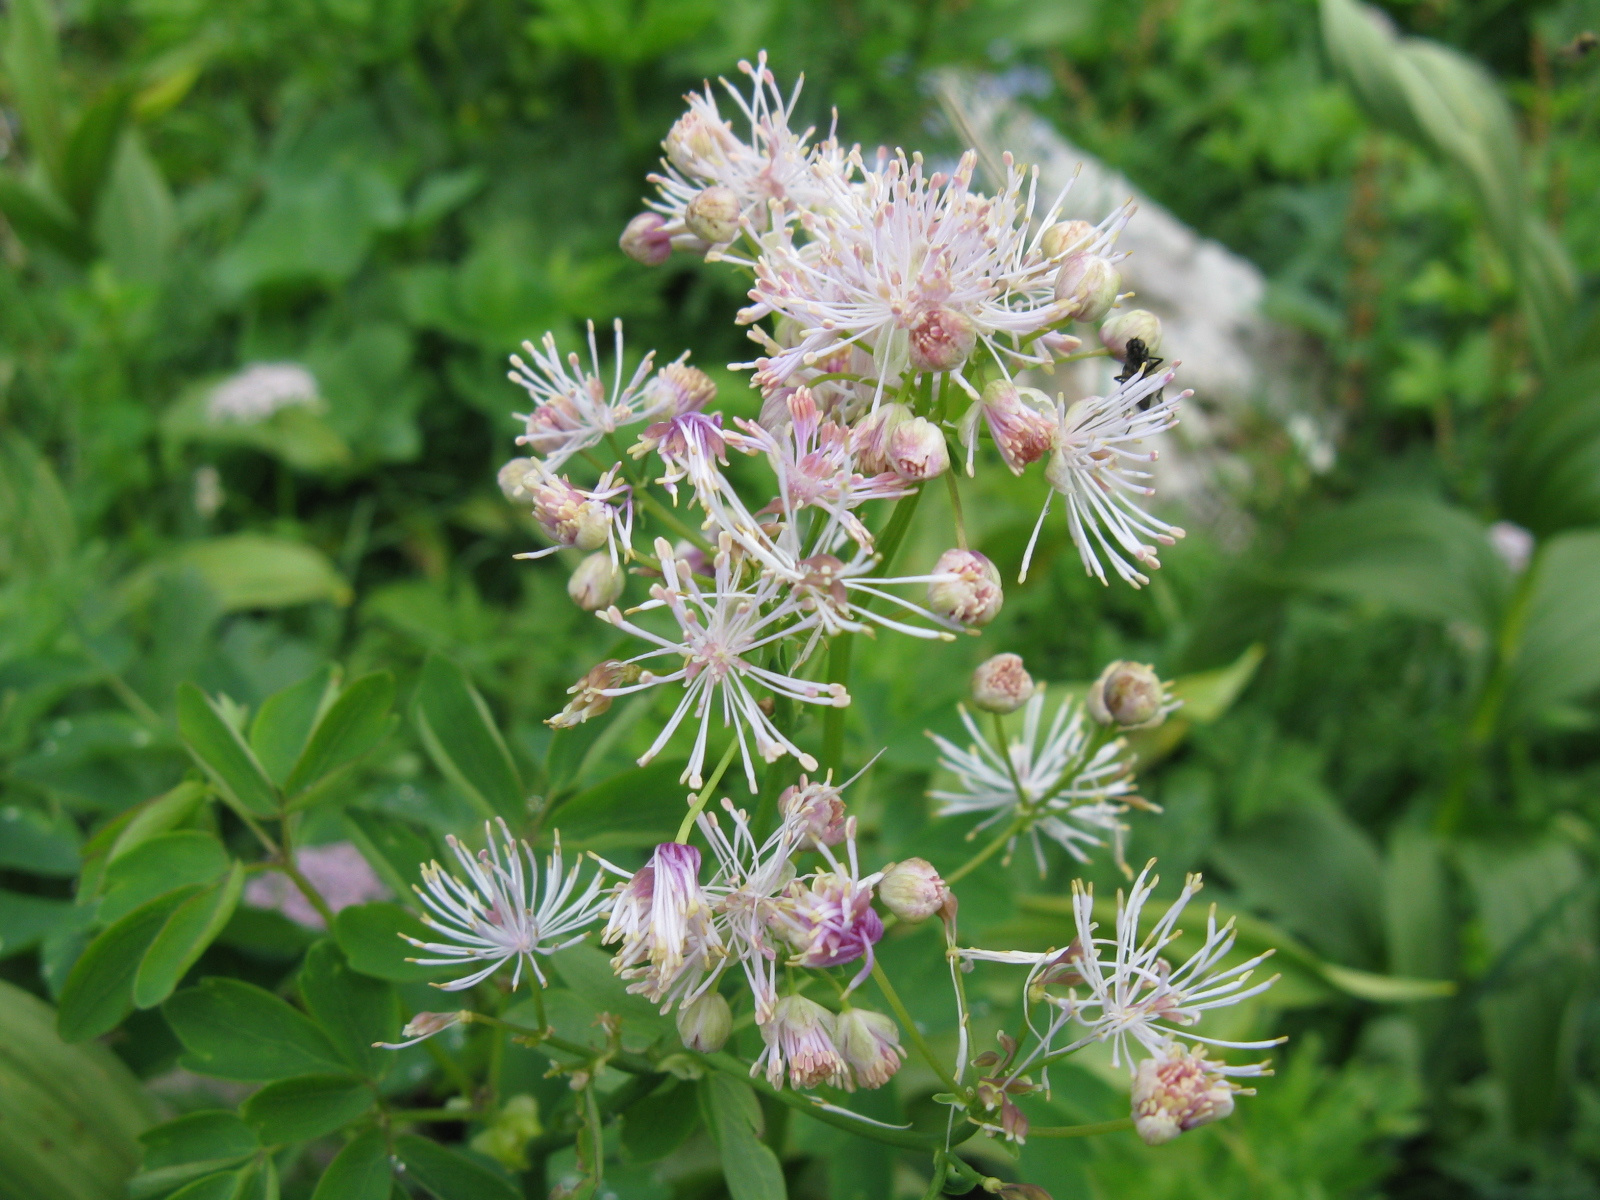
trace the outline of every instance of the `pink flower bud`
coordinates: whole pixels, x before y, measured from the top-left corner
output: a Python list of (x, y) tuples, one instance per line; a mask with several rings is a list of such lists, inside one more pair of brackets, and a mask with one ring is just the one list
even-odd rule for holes
[(402, 1037), (407, 1040), (395, 1043), (374, 1043), (375, 1046), (390, 1049), (401, 1049), (418, 1043), (444, 1030), (469, 1019), (473, 1015), (468, 1011), (442, 1012), (419, 1012), (402, 1029)]
[(730, 188), (716, 184), (698, 193), (686, 208), (685, 223), (692, 233), (713, 246), (730, 243), (739, 234), (741, 209), (737, 194)]
[(1045, 229), (1041, 239), (1041, 248), (1046, 257), (1053, 259), (1058, 258), (1086, 246), (1095, 236), (1095, 227), (1085, 220), (1076, 219), (1056, 223)]
[(839, 790), (828, 781), (809, 782), (803, 774), (799, 783), (788, 788), (780, 795), (778, 802), (779, 811), (786, 821), (792, 823), (806, 840), (801, 844), (834, 846), (844, 840), (846, 816), (845, 806)]
[(659, 213), (645, 212), (637, 215), (629, 221), (619, 240), (619, 244), (624, 253), (636, 261), (649, 266), (659, 265), (669, 257), (672, 251), (671, 235), (664, 230), (665, 220)]
[(710, 376), (700, 369), (681, 362), (675, 362), (662, 367), (648, 386), (651, 401), (662, 409), (665, 415), (678, 416), (701, 411), (716, 396), (717, 386)]
[(1154, 356), (1159, 353), (1162, 337), (1162, 328), (1160, 319), (1146, 309), (1132, 309), (1109, 318), (1100, 327), (1100, 340), (1118, 361), (1126, 361), (1129, 341), (1136, 338), (1143, 342), (1146, 354)]
[(622, 593), (625, 579), (620, 566), (613, 562), (609, 554), (602, 552), (590, 555), (581, 562), (569, 579), (567, 588), (569, 596), (582, 610), (591, 612), (611, 606)]
[(712, 1053), (721, 1049), (731, 1034), (732, 1018), (730, 1005), (721, 994), (711, 991), (681, 1008), (677, 1016), (677, 1026), (683, 1045), (689, 1049), (704, 1053)]
[(1114, 304), (1121, 285), (1120, 274), (1112, 263), (1101, 256), (1078, 252), (1068, 256), (1063, 262), (1055, 282), (1055, 297), (1065, 308), (1067, 317), (1085, 322), (1099, 322)]
[(518, 457), (510, 460), (500, 468), (497, 478), (498, 485), (507, 499), (514, 502), (525, 501), (531, 496), (531, 491), (526, 482), (530, 472), (536, 466), (534, 458)]
[(899, 1044), (898, 1029), (894, 1021), (885, 1014), (851, 1007), (835, 1018), (834, 1038), (837, 1047), (854, 1074), (854, 1085), (869, 1089), (879, 1088), (889, 1081), (902, 1065), (906, 1054)]
[(976, 420), (980, 415), (987, 425), (1004, 462), (1013, 474), (1020, 474), (1026, 465), (1038, 460), (1049, 452), (1057, 425), (1054, 407), (1048, 396), (1036, 389), (1019, 387), (1009, 380), (994, 380), (986, 386), (975, 409), (969, 416), (968, 438), (976, 438)]
[(1001, 611), (1004, 595), (999, 573), (991, 561), (981, 554), (970, 550), (952, 549), (946, 551), (936, 563), (932, 574), (951, 578), (930, 583), (928, 587), (929, 607), (935, 612), (966, 625), (979, 626), (988, 624)]
[(1135, 1129), (1146, 1144), (1157, 1145), (1173, 1140), (1181, 1133), (1228, 1116), (1233, 1112), (1236, 1087), (1224, 1077), (1209, 1070), (1207, 1061), (1180, 1044), (1171, 1043), (1151, 1058), (1142, 1060), (1136, 1068), (1131, 1098)]
[(908, 329), (911, 364), (913, 371), (944, 372), (956, 369), (966, 361), (976, 344), (976, 332), (971, 320), (954, 309), (936, 305), (923, 309)]
[(1091, 687), (1086, 700), (1088, 711), (1095, 720), (1104, 725), (1114, 724), (1126, 729), (1154, 727), (1162, 723), (1166, 714), (1166, 697), (1163, 683), (1150, 666), (1119, 660), (1108, 665)]
[(606, 694), (607, 690), (630, 685), (639, 679), (642, 670), (637, 666), (609, 658), (599, 663), (566, 692), (574, 698), (556, 715), (546, 720), (546, 724), (557, 729), (573, 727), (609, 710), (613, 698)]
[(798, 994), (778, 999), (771, 1020), (759, 1026), (766, 1048), (757, 1064), (766, 1063), (766, 1080), (775, 1088), (783, 1087), (786, 1067), (790, 1086), (798, 1088), (813, 1087), (825, 1083), (845, 1088), (850, 1082), (849, 1068), (833, 1040), (834, 1016), (814, 1001)]
[(869, 954), (884, 932), (881, 918), (871, 906), (872, 890), (839, 870), (818, 873), (808, 886), (797, 880), (790, 883), (781, 896), (772, 901), (767, 923), (796, 949), (792, 964), (815, 968), (827, 968), (852, 962)]
[(919, 857), (913, 857), (886, 867), (877, 889), (878, 897), (895, 916), (908, 923), (918, 923), (940, 911), (949, 895), (949, 889), (931, 863)]
[(985, 661), (974, 670), (971, 682), (971, 697), (976, 707), (995, 713), (1010, 713), (1022, 707), (1035, 693), (1035, 685), (1025, 668), (1021, 657), (1013, 653), (1002, 653)]
[(914, 417), (899, 424), (889, 438), (888, 459), (890, 468), (903, 479), (915, 482), (936, 478), (949, 469), (950, 461), (945, 436), (936, 424), (922, 417)]
[(884, 403), (858, 420), (851, 432), (851, 445), (858, 470), (870, 476), (890, 470), (890, 440), (900, 425), (912, 418), (912, 411), (908, 406), (898, 403)]
[(727, 123), (714, 122), (702, 107), (692, 108), (672, 126), (662, 144), (672, 165), (685, 174), (698, 179), (709, 179), (726, 160), (728, 149), (737, 143)]

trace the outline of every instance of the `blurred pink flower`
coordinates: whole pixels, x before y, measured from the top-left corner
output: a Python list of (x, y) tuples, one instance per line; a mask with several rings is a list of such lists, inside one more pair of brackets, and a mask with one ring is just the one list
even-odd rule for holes
[[(336, 913), (346, 907), (388, 897), (389, 893), (353, 842), (344, 841), (302, 848), (295, 855), (296, 865)], [(288, 878), (277, 871), (254, 876), (245, 888), (244, 899), (249, 906), (277, 911), (297, 923), (316, 930), (326, 929), (326, 922)]]

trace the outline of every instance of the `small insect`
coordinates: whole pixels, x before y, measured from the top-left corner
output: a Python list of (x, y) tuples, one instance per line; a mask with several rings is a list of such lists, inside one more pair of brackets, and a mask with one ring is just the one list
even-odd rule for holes
[[(1151, 355), (1143, 339), (1136, 337), (1128, 338), (1122, 372), (1115, 377), (1116, 382), (1125, 383), (1152, 372), (1165, 361), (1162, 357)], [(1146, 411), (1153, 403), (1162, 400), (1164, 389), (1160, 389), (1141, 399), (1138, 404), (1140, 411)]]

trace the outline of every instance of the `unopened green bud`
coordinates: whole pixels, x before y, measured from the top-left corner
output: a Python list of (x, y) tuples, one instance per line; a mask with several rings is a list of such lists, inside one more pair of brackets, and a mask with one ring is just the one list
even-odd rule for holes
[(686, 1048), (703, 1053), (711, 1053), (720, 1050), (728, 1040), (732, 1027), (732, 1014), (728, 1001), (719, 993), (711, 991), (681, 1008), (677, 1016), (677, 1027), (683, 1044)]
[(1164, 720), (1166, 697), (1163, 683), (1150, 666), (1121, 660), (1109, 664), (1090, 689), (1086, 703), (1091, 716), (1102, 725), (1116, 725), (1124, 729), (1147, 728), (1159, 725)]
[(1085, 247), (1095, 236), (1095, 227), (1085, 220), (1078, 219), (1055, 223), (1046, 229), (1041, 239), (1041, 248), (1046, 257), (1054, 259)]
[(1100, 337), (1103, 344), (1118, 361), (1127, 361), (1129, 343), (1136, 338), (1142, 342), (1146, 357), (1159, 354), (1162, 338), (1162, 326), (1158, 317), (1147, 310), (1132, 309), (1109, 318), (1100, 327)]
[(606, 551), (587, 556), (573, 572), (568, 583), (569, 597), (583, 610), (592, 612), (612, 606), (621, 594), (625, 581), (623, 572)]
[(1055, 297), (1064, 307), (1066, 317), (1088, 323), (1097, 322), (1104, 318), (1115, 302), (1121, 286), (1120, 274), (1112, 263), (1104, 257), (1079, 251), (1070, 255), (1063, 261), (1055, 282)]
[(711, 245), (723, 245), (731, 242), (739, 234), (741, 210), (737, 194), (727, 187), (716, 184), (700, 192), (689, 204), (685, 213), (685, 223), (691, 232)]

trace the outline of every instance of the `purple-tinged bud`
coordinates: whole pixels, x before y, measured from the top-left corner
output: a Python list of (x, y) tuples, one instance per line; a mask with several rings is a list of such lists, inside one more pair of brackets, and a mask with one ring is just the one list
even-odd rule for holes
[(915, 372), (948, 372), (961, 366), (971, 354), (976, 344), (976, 331), (971, 319), (951, 308), (935, 305), (920, 312), (908, 328), (911, 365)]
[(781, 895), (771, 902), (767, 923), (795, 948), (792, 965), (823, 969), (844, 965), (868, 955), (884, 933), (882, 920), (871, 906), (872, 890), (840, 871), (826, 871), (813, 877), (808, 888), (801, 880), (792, 881)]
[(732, 1017), (730, 1004), (719, 992), (711, 991), (679, 1009), (677, 1027), (683, 1044), (686, 1048), (703, 1053), (713, 1053), (723, 1048), (731, 1033)]
[(649, 385), (650, 398), (654, 404), (659, 406), (661, 415), (678, 416), (701, 411), (716, 396), (717, 386), (710, 376), (700, 369), (681, 362), (673, 362), (661, 368)]
[(1055, 282), (1055, 297), (1065, 308), (1065, 316), (1088, 323), (1097, 322), (1104, 318), (1115, 302), (1121, 286), (1120, 274), (1112, 263), (1101, 256), (1078, 252), (1068, 256), (1063, 262)]
[(739, 234), (741, 210), (738, 196), (732, 189), (721, 185), (715, 185), (700, 192), (689, 203), (685, 212), (685, 224), (694, 235), (714, 246), (730, 243)]
[(863, 474), (874, 475), (890, 470), (890, 440), (899, 426), (912, 418), (912, 410), (902, 403), (884, 403), (858, 420), (851, 431), (851, 444), (857, 467)]
[(1036, 389), (1019, 387), (1009, 380), (994, 380), (985, 387), (971, 418), (970, 437), (976, 437), (976, 418), (981, 415), (1003, 460), (1012, 473), (1020, 475), (1025, 466), (1043, 457), (1050, 451), (1057, 425), (1054, 407), (1048, 396)]
[(908, 923), (918, 923), (932, 916), (943, 908), (951, 892), (931, 863), (917, 856), (889, 865), (885, 870), (877, 888), (878, 897), (897, 918)]
[(1004, 595), (999, 572), (992, 562), (983, 555), (972, 550), (952, 549), (946, 551), (937, 561), (931, 574), (951, 578), (930, 583), (928, 587), (928, 606), (935, 612), (969, 626), (987, 625), (1001, 611)]
[(590, 551), (605, 545), (612, 527), (612, 510), (605, 502), (587, 497), (564, 478), (557, 476), (541, 464), (533, 462), (522, 484), (531, 499), (533, 516), (548, 536), (560, 546)]
[(949, 469), (950, 463), (948, 448), (944, 434), (933, 422), (921, 417), (914, 417), (899, 424), (890, 437), (888, 449), (889, 468), (906, 481), (918, 482), (936, 478)]
[(850, 1007), (835, 1018), (834, 1038), (837, 1047), (853, 1073), (855, 1086), (870, 1089), (879, 1088), (889, 1081), (904, 1062), (905, 1054), (899, 1043), (898, 1028), (892, 1019), (881, 1013)]
[(532, 489), (526, 484), (529, 475), (536, 465), (535, 459), (524, 457), (512, 458), (498, 471), (497, 482), (504, 496), (510, 501), (519, 502), (528, 500), (532, 494)]
[(472, 1015), (471, 1011), (454, 1011), (450, 1012), (419, 1012), (402, 1029), (402, 1037), (407, 1040), (395, 1043), (376, 1042), (373, 1046), (390, 1049), (401, 1049), (418, 1043), (452, 1026), (469, 1021)]
[(1137, 1066), (1132, 1087), (1131, 1106), (1136, 1131), (1147, 1145), (1158, 1145), (1173, 1140), (1181, 1133), (1228, 1116), (1233, 1112), (1236, 1087), (1224, 1077), (1211, 1071), (1205, 1059), (1177, 1043), (1171, 1043), (1151, 1058), (1142, 1060)]
[(592, 612), (611, 606), (621, 595), (625, 580), (623, 572), (618, 564), (614, 563), (608, 553), (602, 552), (590, 555), (582, 560), (569, 579), (567, 589), (570, 598), (584, 611)]
[(1089, 714), (1102, 725), (1116, 725), (1124, 729), (1149, 728), (1161, 724), (1166, 714), (1166, 698), (1164, 684), (1149, 665), (1117, 660), (1108, 665), (1091, 687), (1086, 702)]
[(783, 1086), (786, 1066), (790, 1085), (797, 1088), (809, 1088), (825, 1083), (845, 1088), (850, 1082), (849, 1068), (833, 1040), (834, 1016), (814, 1001), (799, 995), (789, 995), (778, 1000), (771, 1019), (759, 1027), (767, 1048), (758, 1062), (766, 1060), (766, 1079), (775, 1089)]
[(803, 774), (798, 784), (790, 786), (779, 796), (778, 809), (785, 821), (794, 825), (804, 840), (801, 846), (813, 848), (818, 845), (834, 846), (844, 840), (846, 832), (846, 811), (839, 789), (831, 784), (831, 780), (811, 782)]
[(1058, 330), (1052, 330), (1040, 336), (1035, 344), (1040, 349), (1055, 357), (1064, 357), (1077, 351), (1082, 346), (1082, 339)]
[(1096, 228), (1085, 220), (1076, 219), (1056, 223), (1045, 229), (1041, 239), (1041, 248), (1046, 257), (1054, 259), (1086, 247), (1096, 235)]
[(1153, 356), (1159, 354), (1162, 338), (1162, 328), (1159, 317), (1145, 309), (1132, 309), (1114, 316), (1104, 322), (1100, 329), (1100, 340), (1118, 361), (1127, 361), (1129, 341), (1136, 338), (1142, 341), (1146, 354)]
[(619, 240), (620, 249), (631, 258), (644, 265), (655, 266), (666, 261), (673, 249), (671, 234), (665, 231), (666, 220), (658, 213), (645, 211), (630, 219)]
[(546, 724), (557, 729), (573, 727), (610, 710), (613, 698), (605, 691), (630, 685), (638, 680), (642, 672), (638, 666), (609, 658), (599, 663), (566, 692), (574, 698), (556, 715), (546, 720)]
[(1025, 668), (1021, 657), (1013, 653), (1003, 653), (994, 656), (982, 663), (974, 670), (971, 682), (971, 697), (975, 706), (986, 711), (1003, 714), (1013, 712), (1025, 705), (1035, 692), (1035, 685)]

